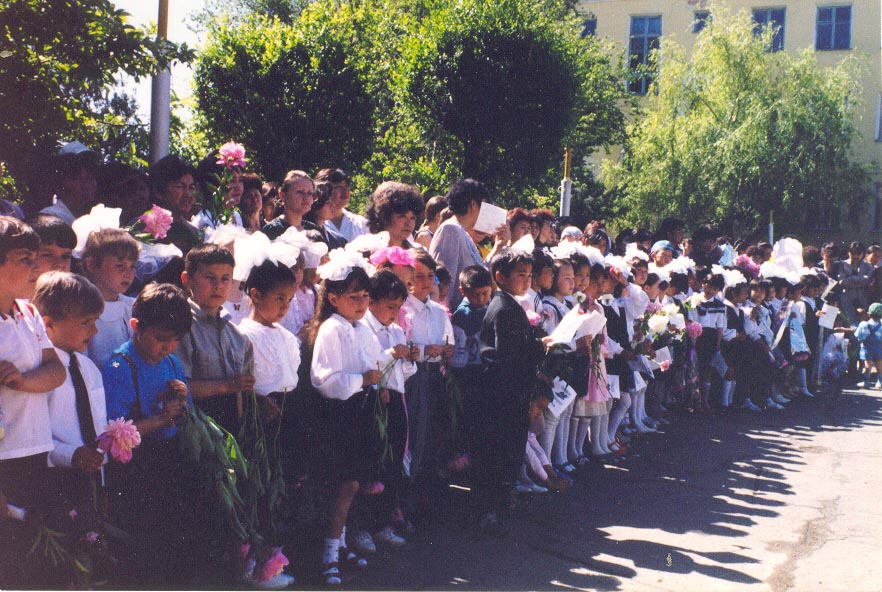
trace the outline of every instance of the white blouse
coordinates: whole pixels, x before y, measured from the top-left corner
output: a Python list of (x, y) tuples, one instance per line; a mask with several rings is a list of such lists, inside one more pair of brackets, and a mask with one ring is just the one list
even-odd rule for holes
[(351, 323), (336, 313), (322, 323), (316, 336), (310, 373), (312, 385), (327, 399), (346, 400), (363, 388), (363, 374), (369, 370), (381, 370), (393, 359), (382, 348), (370, 328), (362, 322)]
[[(387, 326), (383, 326), (369, 310), (365, 315), (364, 322), (374, 333), (380, 345), (392, 359), (392, 348), (396, 345), (406, 345), (406, 336), (404, 330), (396, 324), (393, 323)], [(404, 359), (395, 360), (394, 366), (390, 368), (389, 373), (382, 383), (384, 387), (403, 393), (406, 380), (417, 371), (416, 364)], [(381, 371), (385, 370), (387, 366), (382, 366)]]
[(238, 326), (238, 330), (252, 342), (254, 353), (255, 392), (260, 395), (293, 391), (298, 383), (298, 371), (301, 361), (299, 340), (287, 330), (278, 324), (268, 327), (250, 318), (244, 318)]
[(424, 303), (410, 294), (402, 306), (404, 322), (404, 329), (408, 340), (419, 347), (419, 361), (425, 361), (436, 362), (441, 360), (440, 356), (425, 358), (424, 353), (424, 345), (455, 345), (455, 339), (452, 326), (445, 308), (429, 299)]

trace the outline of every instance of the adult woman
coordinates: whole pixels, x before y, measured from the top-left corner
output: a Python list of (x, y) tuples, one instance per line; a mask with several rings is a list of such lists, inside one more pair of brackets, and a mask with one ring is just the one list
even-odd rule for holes
[(334, 184), (327, 181), (316, 182), (314, 194), (314, 199), (310, 211), (304, 216), (304, 220), (307, 220), (315, 224), (328, 246), (329, 250), (342, 247), (348, 242), (345, 237), (325, 225), (325, 222), (329, 220), (333, 212), (333, 207)]
[(407, 249), (417, 245), (411, 241), (417, 219), (422, 216), (424, 209), (424, 203), (417, 189), (410, 185), (394, 181), (385, 181), (378, 186), (371, 196), (366, 213), (370, 232), (377, 233), (384, 231), (388, 232), (390, 236), (389, 246), (397, 246)]
[(262, 218), (263, 198), (261, 190), (262, 183), (260, 177), (253, 173), (247, 173), (241, 176), (243, 187), (243, 193), (239, 203), (239, 210), (242, 216), (243, 222), (243, 226), (248, 229), (254, 231), (260, 230), (263, 224)]
[(148, 176), (155, 202), (172, 213), (173, 221), (165, 239), (159, 241), (177, 246), (184, 255), (192, 248), (202, 243), (198, 229), (189, 220), (198, 195), (198, 188), (195, 181), (196, 169), (178, 156), (168, 155), (150, 166)]

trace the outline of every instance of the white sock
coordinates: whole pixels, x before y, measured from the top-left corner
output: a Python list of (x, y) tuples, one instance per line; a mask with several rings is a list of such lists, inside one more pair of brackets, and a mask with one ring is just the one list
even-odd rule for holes
[[(570, 420), (570, 427), (567, 444), (567, 458), (577, 458), (579, 455), (578, 429), (580, 422), (579, 418), (573, 416)], [(592, 445), (594, 438), (594, 434), (592, 430)]]
[(341, 542), (341, 539), (337, 538), (326, 538), (324, 541), (324, 545), (322, 557), (322, 563), (326, 564), (339, 562), (339, 550)]
[(347, 527), (344, 525), (342, 529), (339, 541), (340, 541), (340, 547), (344, 547), (344, 548), (348, 547), (347, 542), (346, 536), (347, 532)]
[(604, 414), (601, 418), (601, 431), (600, 436), (601, 444), (605, 454), (611, 454), (612, 452), (609, 448), (609, 440), (608, 436), (609, 424), (609, 414)]
[(589, 432), (590, 421), (585, 418), (578, 420), (576, 440), (578, 456), (584, 456), (584, 444)]

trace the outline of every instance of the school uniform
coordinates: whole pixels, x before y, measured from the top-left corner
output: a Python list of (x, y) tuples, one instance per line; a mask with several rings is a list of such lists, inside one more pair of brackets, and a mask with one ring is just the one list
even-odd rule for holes
[[(567, 442), (570, 430), (570, 420), (576, 400), (575, 399), (557, 416), (547, 409), (543, 413), (544, 420), (543, 427), (538, 436), (538, 441), (546, 455), (553, 458), (555, 465), (564, 465), (567, 461)], [(543, 317), (543, 328), (546, 334), (551, 334), (563, 318), (571, 310), (571, 305), (558, 299), (552, 295), (545, 295), (542, 299), (541, 313)], [(555, 356), (561, 364), (569, 366), (577, 361), (576, 355), (568, 354), (560, 354)], [(571, 372), (557, 372), (567, 375), (559, 377), (571, 386), (577, 369), (573, 368)], [(580, 364), (579, 373), (587, 374), (587, 366), (584, 364)], [(585, 393), (580, 387), (576, 392), (581, 396)]]
[(440, 371), (442, 360), (441, 356), (427, 357), (424, 351), (425, 345), (453, 345), (455, 341), (453, 329), (445, 308), (430, 299), (423, 302), (409, 294), (402, 307), (405, 331), (408, 342), (419, 348), (417, 372), (406, 381), (405, 395), (409, 424), (410, 475), (415, 479), (422, 471), (430, 472), (440, 438), (437, 420), (444, 391), (443, 378)]
[(90, 481), (95, 479), (100, 485), (101, 475), (86, 475), (74, 470), (72, 461), (75, 450), (85, 445), (95, 448), (95, 438), (104, 432), (107, 422), (107, 413), (104, 388), (100, 370), (87, 356), (77, 353), (69, 353), (56, 348), (59, 359), (66, 368), (65, 382), (48, 393), (48, 403), (54, 449), (48, 455), (48, 465), (55, 468), (52, 472), (59, 497), (74, 504), (88, 501)]
[(298, 371), (300, 364), (300, 344), (296, 337), (278, 323), (268, 327), (250, 318), (245, 318), (240, 323), (237, 330), (251, 342), (253, 348), (255, 385), (254, 390), (258, 395), (267, 396), (274, 394), (282, 396), (295, 390), (298, 383)]
[(702, 296), (698, 296), (696, 305), (693, 310), (694, 314), (693, 320), (699, 323), (702, 327), (702, 332), (696, 341), (696, 354), (699, 367), (708, 367), (719, 355), (718, 332), (726, 329), (727, 317), (727, 306), (717, 297), (707, 300)]
[(541, 341), (536, 338), (525, 311), (511, 294), (498, 290), (492, 298), (483, 321), (480, 337), (480, 348), (482, 360), (485, 366), (483, 380), (485, 407), (482, 414), (487, 424), (481, 458), (481, 483), (477, 485), (479, 495), (488, 510), (507, 513), (509, 492), (518, 475), (522, 461), (529, 422), (529, 402), (536, 380), (536, 374), (543, 352)]

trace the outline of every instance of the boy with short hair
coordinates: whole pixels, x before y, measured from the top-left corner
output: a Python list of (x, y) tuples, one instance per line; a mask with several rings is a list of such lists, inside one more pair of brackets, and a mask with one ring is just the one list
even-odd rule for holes
[(486, 439), (481, 449), (483, 453), (481, 492), (486, 511), (480, 522), (481, 530), (495, 536), (505, 535), (506, 530), (501, 520), (508, 511), (509, 492), (518, 475), (523, 457), (529, 420), (529, 404), (545, 342), (551, 338), (537, 339), (525, 312), (516, 298), (523, 295), (531, 285), (532, 273), (532, 259), (530, 254), (504, 247), (491, 260), (491, 273), (498, 287), (485, 314), (479, 339), (481, 358), (485, 366), (483, 377), (484, 407), (480, 415), (484, 420), (485, 428), (482, 434)]
[(37, 253), (36, 270), (38, 277), (48, 271), (60, 271), (67, 272), (71, 271), (72, 251), (76, 246), (77, 238), (71, 226), (60, 218), (47, 214), (39, 214), (29, 218), (27, 222), (40, 238), (40, 246)]
[(102, 433), (107, 422), (105, 395), (100, 371), (84, 353), (92, 336), (97, 332), (96, 322), (105, 306), (99, 290), (84, 277), (64, 271), (51, 271), (42, 275), (38, 281), (32, 302), (42, 315), (48, 335), (54, 345), (60, 360), (67, 370), (64, 383), (49, 392), (48, 401), (54, 449), (48, 456), (49, 467), (57, 467), (53, 472), (58, 496), (69, 505), (88, 503), (90, 499), (90, 483), (105, 461), (105, 456), (96, 449), (95, 440)]
[(189, 489), (190, 476), (186, 472), (175, 438), (178, 430), (176, 423), (192, 403), (182, 365), (172, 353), (191, 326), (192, 316), (183, 291), (172, 284), (149, 284), (138, 296), (132, 307), (132, 338), (118, 349), (102, 370), (108, 417), (132, 419), (142, 438), (141, 445), (136, 449), (134, 462), (125, 467), (115, 464), (108, 465), (107, 478), (112, 514), (119, 525), (130, 534), (131, 554), (123, 563), (127, 572), (126, 577), (147, 587), (167, 587), (173, 582), (180, 584), (185, 569), (195, 550), (185, 548), (193, 535), (187, 536), (194, 514), (193, 504), (200, 504)]
[(231, 321), (231, 317), (223, 308), (231, 282), (235, 261), (229, 250), (214, 244), (205, 244), (194, 248), (187, 255), (181, 281), (190, 294), (189, 304), (192, 312), (192, 325), (181, 341), (176, 354), (181, 361), (196, 404), (232, 434), (238, 434), (241, 392), (253, 390), (255, 384), (253, 347), (249, 339), (242, 335)]
[(481, 378), (483, 367), (479, 347), (479, 338), (484, 317), (493, 293), (492, 279), (489, 271), (482, 266), (475, 265), (464, 268), (459, 274), (459, 289), (464, 298), (451, 317), (454, 337), (454, 353), (451, 363), (455, 377), (463, 395), (464, 432), (466, 448), (472, 454), (478, 449), (477, 438), (482, 424), (479, 399), (483, 396), (481, 385)]
[(0, 339), (0, 405), (4, 414), (3, 437), (0, 441), (0, 539), (5, 541), (4, 553), (0, 553), (0, 588), (19, 588), (35, 585), (21, 575), (22, 562), (30, 547), (26, 528), (2, 519), (7, 513), (7, 503), (26, 508), (40, 507), (48, 502), (49, 490), (47, 483), (47, 455), (53, 448), (46, 393), (62, 384), (65, 378), (65, 371), (47, 335), (42, 318), (34, 306), (23, 300), (32, 296), (36, 282), (35, 258), (40, 242), (38, 235), (27, 225), (15, 218), (0, 216)]

